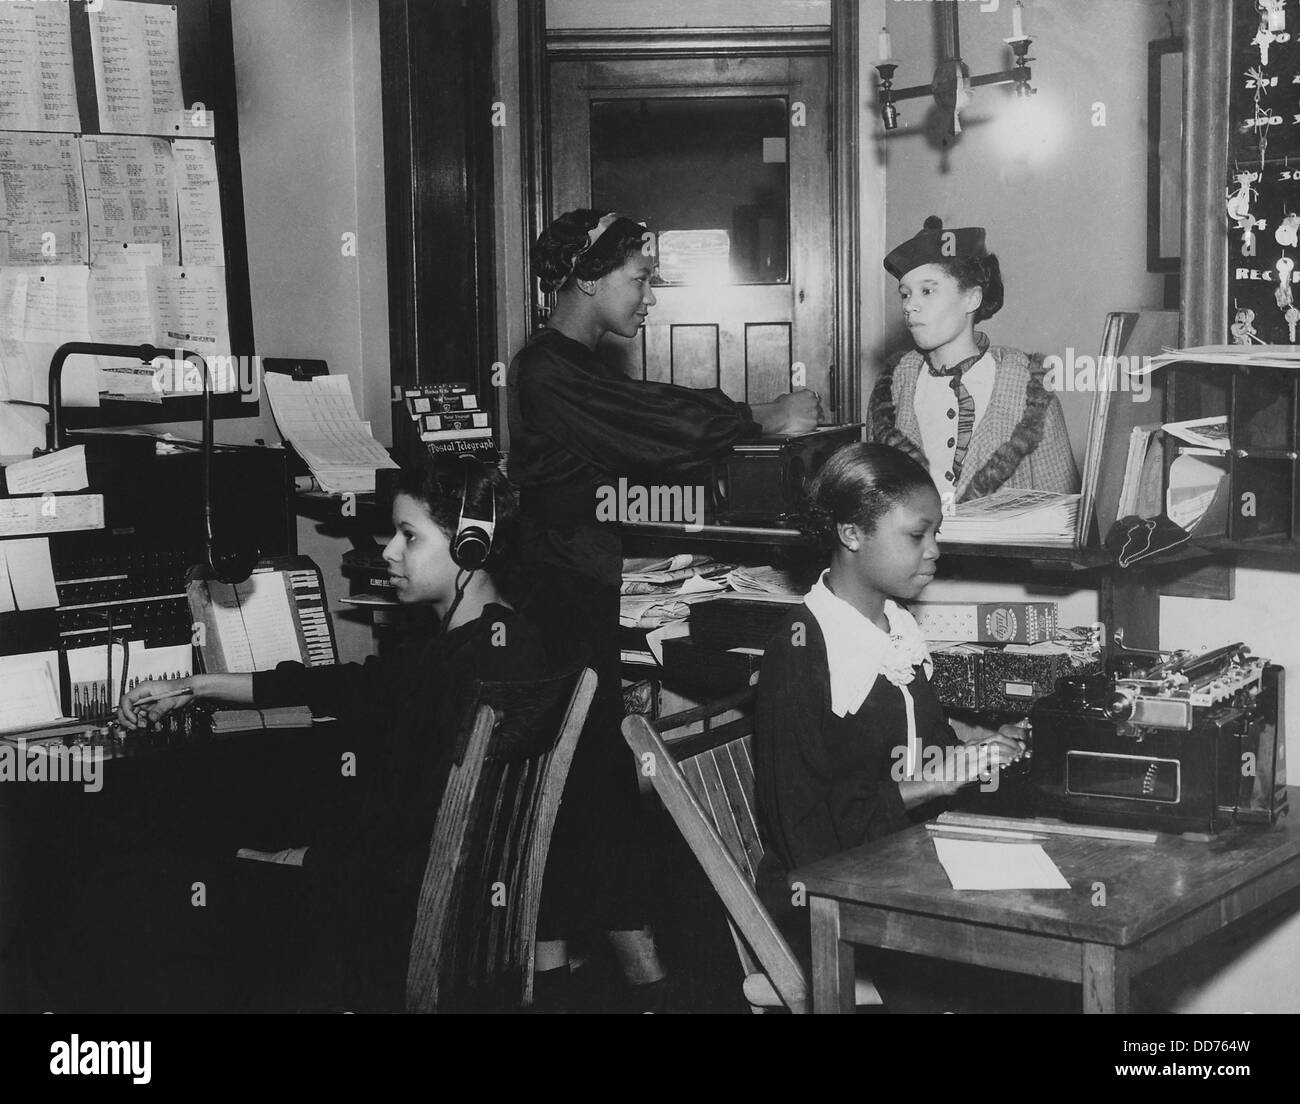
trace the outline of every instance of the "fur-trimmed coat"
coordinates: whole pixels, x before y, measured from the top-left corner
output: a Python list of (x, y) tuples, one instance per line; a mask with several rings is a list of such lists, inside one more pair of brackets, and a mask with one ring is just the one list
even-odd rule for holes
[[(1059, 400), (1043, 386), (1043, 359), (1009, 347), (991, 346), (989, 350), (995, 361), (994, 386), (984, 415), (974, 431), (955, 491), (958, 502), (988, 495), (1000, 489), (1033, 489), (1064, 493), (1078, 493), (1080, 482)], [(869, 440), (894, 446), (930, 468), (920, 443), (920, 429), (914, 406), (917, 381), (926, 364), (920, 352), (909, 350), (886, 365), (874, 385), (868, 409)]]

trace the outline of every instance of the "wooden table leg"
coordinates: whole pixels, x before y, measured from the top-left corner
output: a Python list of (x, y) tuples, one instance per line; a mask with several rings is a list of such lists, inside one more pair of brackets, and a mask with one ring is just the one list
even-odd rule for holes
[(818, 1014), (833, 1013), (853, 1014), (855, 1008), (855, 948), (841, 939), (840, 903), (832, 899), (814, 896), (810, 900), (811, 913), (813, 1011)]
[(1127, 959), (1111, 945), (1086, 943), (1082, 948), (1082, 996), (1084, 1013), (1127, 1014), (1130, 1009), (1130, 979)]

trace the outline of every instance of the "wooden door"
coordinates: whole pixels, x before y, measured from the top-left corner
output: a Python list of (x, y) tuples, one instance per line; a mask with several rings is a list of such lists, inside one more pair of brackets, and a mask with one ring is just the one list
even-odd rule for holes
[(737, 400), (760, 404), (802, 385), (833, 396), (831, 373), (834, 316), (827, 58), (824, 54), (783, 57), (699, 57), (668, 59), (562, 59), (551, 64), (551, 216), (576, 208), (615, 209), (644, 219), (660, 237), (659, 275), (648, 322), (634, 340), (607, 336), (600, 352), (635, 377), (696, 387), (718, 387)]

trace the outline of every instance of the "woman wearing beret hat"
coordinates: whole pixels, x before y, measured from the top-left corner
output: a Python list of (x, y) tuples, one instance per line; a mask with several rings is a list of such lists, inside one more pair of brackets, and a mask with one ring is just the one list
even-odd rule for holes
[(870, 439), (897, 447), (925, 465), (946, 501), (962, 502), (1006, 488), (1072, 493), (1079, 491), (1079, 480), (1059, 399), (1044, 388), (1042, 357), (991, 344), (975, 324), (993, 316), (1003, 305), (1003, 286), (997, 257), (986, 250), (984, 228), (943, 229), (941, 221), (932, 215), (918, 234), (889, 253), (883, 265), (898, 280), (905, 321), (916, 347), (890, 362), (876, 381), (869, 404)]

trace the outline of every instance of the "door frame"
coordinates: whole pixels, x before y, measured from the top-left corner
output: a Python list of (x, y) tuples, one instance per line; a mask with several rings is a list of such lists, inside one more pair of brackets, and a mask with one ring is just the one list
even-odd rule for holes
[[(842, 423), (861, 419), (861, 379), (859, 222), (860, 218), (859, 149), (858, 11), (853, 0), (831, 0), (832, 22), (830, 28), (691, 28), (612, 30), (546, 30), (542, 0), (520, 0), (518, 51), (526, 217), (524, 251), (543, 229), (549, 188), (549, 64), (552, 59), (695, 58), (722, 55), (756, 57), (830, 53), (831, 212), (835, 262), (832, 278), (834, 292), (832, 347), (835, 356), (832, 372), (835, 408)], [(530, 279), (529, 313), (531, 326), (539, 325), (547, 301)]]

